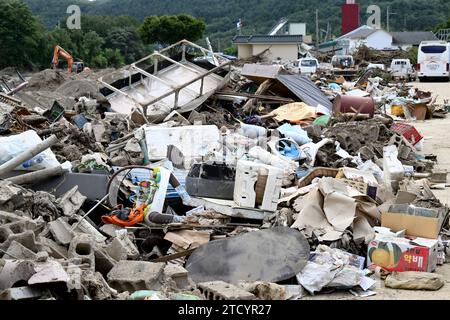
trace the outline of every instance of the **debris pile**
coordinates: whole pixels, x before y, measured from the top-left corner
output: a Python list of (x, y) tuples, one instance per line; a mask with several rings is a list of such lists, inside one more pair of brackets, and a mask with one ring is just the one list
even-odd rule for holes
[[(256, 64), (261, 57), (233, 63), (187, 41), (182, 41), (122, 69), (69, 75), (59, 71), (45, 70), (32, 76), (27, 85), (15, 94), (0, 93), (0, 298), (10, 300), (38, 299), (223, 300), (288, 300), (335, 290), (346, 290), (359, 298), (376, 294), (376, 283), (392, 288), (436, 290), (442, 287), (442, 279), (433, 273), (445, 260), (449, 209), (434, 196), (432, 188), (446, 186), (447, 173), (435, 170), (436, 156), (422, 154), (424, 138), (411, 123), (441, 112), (432, 94), (414, 89), (406, 84), (370, 70), (355, 78), (317, 73), (310, 76), (296, 74), (279, 65)], [(379, 56), (369, 57), (360, 50), (357, 60), (372, 61)], [(196, 57), (187, 46), (200, 52)]]

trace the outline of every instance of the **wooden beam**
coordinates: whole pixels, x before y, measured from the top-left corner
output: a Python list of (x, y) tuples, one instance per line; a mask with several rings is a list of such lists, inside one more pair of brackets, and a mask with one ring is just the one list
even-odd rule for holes
[(156, 259), (151, 260), (150, 262), (165, 262), (188, 256), (192, 254), (197, 248), (193, 249), (191, 249), (173, 254), (171, 255), (164, 256)]
[[(255, 94), (256, 95), (264, 95), (269, 89), (272, 85), (273, 85), (274, 81), (273, 79), (267, 79), (259, 86)], [(246, 113), (251, 113), (251, 112), (254, 108), (258, 100), (259, 99), (253, 98), (246, 102), (246, 103), (243, 108), (243, 111)]]

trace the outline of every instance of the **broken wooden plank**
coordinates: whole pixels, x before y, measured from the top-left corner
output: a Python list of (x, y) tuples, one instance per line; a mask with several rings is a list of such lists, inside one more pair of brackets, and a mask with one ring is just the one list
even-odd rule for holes
[(180, 258), (184, 257), (189, 256), (197, 249), (195, 248), (193, 249), (191, 249), (177, 253), (170, 255), (165, 256), (151, 260), (149, 261), (152, 262), (166, 262), (174, 260)]
[[(274, 83), (274, 80), (272, 79), (267, 79), (260, 85), (255, 94), (256, 95), (264, 95)], [(254, 108), (258, 100), (259, 99), (253, 98), (246, 102), (246, 103), (243, 108), (243, 111), (246, 113), (251, 113), (251, 112)]]

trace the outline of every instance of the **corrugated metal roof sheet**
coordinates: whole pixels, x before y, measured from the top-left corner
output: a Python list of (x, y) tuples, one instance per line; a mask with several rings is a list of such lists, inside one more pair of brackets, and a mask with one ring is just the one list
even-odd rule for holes
[(327, 108), (327, 109), (332, 110), (332, 103), (326, 96), (308, 77), (300, 75), (278, 75), (276, 79), (280, 82), (299, 98), (304, 102), (313, 107), (316, 107), (320, 104)]

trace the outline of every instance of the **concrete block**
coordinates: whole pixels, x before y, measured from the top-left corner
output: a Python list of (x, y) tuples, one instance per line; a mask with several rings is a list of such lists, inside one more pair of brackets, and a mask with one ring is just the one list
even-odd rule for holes
[(25, 247), (34, 252), (38, 252), (41, 248), (40, 244), (37, 243), (35, 239), (35, 235), (33, 231), (29, 230), (21, 233), (15, 234), (9, 229), (4, 228), (0, 228), (0, 249), (6, 251), (12, 242), (16, 241)]
[(128, 235), (127, 229), (123, 229), (116, 232), (116, 238), (126, 250), (128, 259), (135, 259), (139, 257), (139, 251), (135, 244), (133, 243)]
[(127, 260), (128, 256), (128, 251), (126, 245), (121, 241), (117, 238), (116, 238), (111, 241), (111, 242), (105, 249), (108, 254), (114, 259), (117, 261), (126, 260)]
[(121, 227), (113, 224), (106, 224), (102, 226), (101, 225), (100, 230), (106, 234), (111, 237), (116, 237), (116, 231), (118, 231), (123, 229), (125, 229)]
[(49, 256), (47, 252), (45, 251), (41, 251), (36, 254), (36, 262), (46, 262), (48, 260)]
[[(73, 224), (78, 224), (74, 231), (75, 232), (83, 233), (86, 234), (90, 234), (97, 243), (103, 243), (108, 239), (100, 233), (92, 224), (87, 221), (87, 219), (83, 219), (80, 223), (76, 222)], [(82, 219), (81, 218), (80, 216), (77, 220), (78, 220)]]
[(234, 285), (221, 281), (212, 281), (210, 282), (204, 282), (197, 285), (200, 290), (207, 300), (253, 300), (256, 298), (253, 294), (242, 289)]
[(7, 228), (0, 227), (0, 249), (5, 250), (9, 245), (11, 241), (9, 241), (9, 236), (13, 234), (11, 230)]
[(51, 222), (48, 224), (52, 235), (56, 242), (60, 244), (65, 246), (69, 245), (72, 240), (75, 234), (71, 231), (71, 227), (66, 220), (66, 219), (61, 217), (56, 220)]
[(26, 285), (28, 281), (36, 272), (34, 267), (34, 263), (28, 260), (5, 260), (5, 263), (3, 267), (0, 272), (0, 290), (4, 290), (21, 284), (21, 286)]
[(367, 161), (368, 160), (372, 160), (375, 156), (374, 152), (369, 148), (369, 147), (365, 146), (361, 148), (360, 148), (357, 153), (360, 153), (362, 158)]
[(265, 300), (287, 300), (288, 294), (285, 287), (281, 285), (274, 283), (266, 282), (262, 282), (258, 281), (253, 283), (243, 282), (239, 282), (239, 286), (246, 291), (253, 293), (258, 299)]
[(11, 259), (11, 258), (15, 259), (28, 260), (32, 260), (36, 259), (36, 253), (35, 253), (24, 246), (18, 242), (14, 240), (10, 244), (6, 252), (5, 256), (7, 259)]
[(432, 170), (431, 177), (431, 182), (436, 183), (447, 183), (447, 179), (448, 173), (447, 171), (439, 170)]
[(405, 160), (409, 158), (410, 154), (413, 152), (412, 148), (409, 147), (404, 145), (400, 145), (398, 149), (398, 157), (401, 159), (405, 159)]
[(87, 197), (83, 196), (78, 190), (78, 186), (75, 186), (70, 190), (66, 192), (63, 196), (57, 199), (57, 203), (59, 207), (63, 210), (63, 214), (67, 216), (71, 216), (77, 212), (80, 209)]
[(76, 265), (69, 263), (68, 262), (66, 267), (65, 265), (65, 269), (68, 276), (67, 287), (69, 291), (75, 291), (77, 292), (79, 297), (83, 297), (83, 290), (81, 285), (82, 283), (82, 275), (83, 273), (80, 267)]
[(409, 271), (407, 272), (395, 272), (391, 274), (386, 278), (385, 282), (385, 286), (391, 288), (395, 289), (418, 290), (428, 290), (433, 291), (438, 290), (444, 286), (445, 282), (442, 275), (432, 273), (422, 272)]
[(14, 234), (17, 234), (22, 233), (28, 230), (34, 231), (37, 227), (36, 223), (34, 221), (27, 219), (23, 219), (23, 220), (12, 222), (5, 224), (4, 223), (2, 227), (10, 229)]
[(5, 290), (0, 293), (0, 300), (11, 300), (15, 301), (20, 300), (26, 300), (37, 299), (41, 297), (45, 294), (46, 291), (40, 288), (33, 287), (27, 286), (22, 286), (24, 287), (20, 287), (10, 288)]
[(31, 276), (28, 280), (29, 285), (45, 284), (54, 283), (67, 283), (69, 277), (64, 269), (60, 263), (56, 261), (52, 260), (48, 260), (44, 262), (35, 262), (34, 266), (36, 273)]
[(154, 263), (142, 261), (119, 261), (117, 265), (109, 272), (107, 276), (109, 285), (120, 292), (127, 291), (132, 292), (140, 290), (159, 290), (162, 286), (164, 267), (164, 263)]
[(4, 225), (5, 224), (13, 222), (22, 221), (33, 221), (30, 217), (26, 216), (25, 216), (23, 212), (17, 212), (11, 213), (13, 212), (0, 211), (0, 223)]
[(164, 274), (165, 278), (169, 278), (173, 280), (176, 284), (177, 288), (182, 289), (188, 288), (190, 284), (189, 281), (188, 272), (186, 269), (179, 265), (171, 264), (167, 264), (164, 269)]
[(82, 283), (83, 285), (89, 293), (90, 298), (94, 300), (106, 300), (113, 299), (117, 295), (117, 291), (110, 287), (104, 278), (100, 273), (87, 272), (85, 271), (82, 275)]
[(54, 241), (50, 239), (42, 237), (39, 237), (39, 240), (50, 256), (57, 259), (67, 259), (68, 257), (68, 250), (64, 247), (60, 245), (59, 245)]
[(106, 277), (107, 275), (111, 270), (117, 263), (118, 260), (113, 259), (107, 252), (105, 249), (97, 245), (94, 251), (95, 259), (95, 271), (99, 272), (104, 276)]
[(77, 234), (73, 239), (70, 244), (68, 254), (70, 258), (80, 258), (82, 264), (88, 264), (90, 270), (95, 271), (95, 244), (92, 237), (90, 235), (82, 234)]
[(14, 185), (8, 181), (2, 181), (0, 187), (0, 207), (7, 211), (14, 211), (15, 208), (18, 208), (25, 203), (24, 196), (25, 190), (19, 187)]
[(116, 156), (111, 159), (111, 163), (113, 166), (117, 166), (122, 167), (129, 165), (128, 158), (125, 156)]

